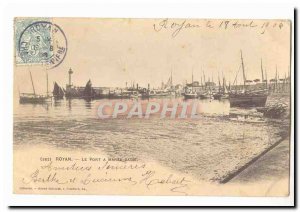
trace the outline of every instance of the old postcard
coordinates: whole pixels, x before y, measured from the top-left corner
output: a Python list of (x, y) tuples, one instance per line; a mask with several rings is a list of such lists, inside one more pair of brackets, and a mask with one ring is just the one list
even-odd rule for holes
[(290, 182), (291, 124), (291, 30), (291, 20), (233, 19), (121, 19), (85, 18), (23, 17), (15, 17), (14, 22), (14, 101), (13, 134), (13, 190), (15, 194), (137, 195), (226, 196), (259, 196), (267, 197), (278, 196), (285, 197), (290, 195)]

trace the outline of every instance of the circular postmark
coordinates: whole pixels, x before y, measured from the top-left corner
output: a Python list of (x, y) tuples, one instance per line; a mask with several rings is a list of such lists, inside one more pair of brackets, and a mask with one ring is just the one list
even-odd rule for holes
[(50, 68), (56, 67), (63, 62), (67, 52), (67, 40), (65, 35), (62, 29), (57, 25), (47, 21), (39, 21), (31, 24), (24, 29), (20, 35), (18, 46), (18, 54), (25, 64), (39, 64), (46, 65)]

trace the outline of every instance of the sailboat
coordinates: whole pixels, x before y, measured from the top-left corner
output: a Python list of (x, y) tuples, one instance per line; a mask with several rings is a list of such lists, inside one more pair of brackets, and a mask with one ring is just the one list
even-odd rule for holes
[(221, 99), (228, 99), (229, 97), (229, 93), (226, 85), (225, 78), (224, 76), (223, 81), (223, 93), (221, 97)]
[(192, 73), (192, 79), (191, 88), (187, 87), (187, 86), (185, 87), (183, 95), (185, 99), (193, 99), (198, 98), (198, 95), (196, 91), (194, 91), (193, 85), (194, 87), (193, 72)]
[(185, 99), (193, 99), (198, 98), (198, 94), (194, 91), (190, 89), (185, 89), (185, 91), (183, 95)]
[(95, 92), (92, 86), (91, 80), (89, 79), (82, 93), (81, 99), (82, 98), (88, 100), (90, 100), (94, 98), (95, 94)]
[(229, 99), (231, 108), (232, 107), (264, 107), (266, 103), (268, 95), (268, 93), (266, 89), (264, 90), (256, 90), (252, 91), (246, 90), (246, 77), (245, 72), (243, 59), (242, 52), (241, 50), (241, 65), (243, 72), (243, 78), (244, 82), (243, 86), (243, 90), (240, 92), (237, 91), (229, 93)]
[[(175, 96), (175, 89), (173, 85), (173, 81), (172, 72), (171, 70), (171, 74), (166, 84), (165, 85), (162, 81), (162, 85), (160, 88), (154, 89), (150, 89), (149, 83), (148, 85), (148, 89), (146, 89), (137, 97), (141, 96), (143, 99), (150, 98), (163, 98), (168, 97)], [(129, 96), (134, 97), (132, 94)]]
[(48, 94), (48, 74), (47, 77), (47, 93), (46, 95), (36, 94), (34, 85), (31, 72), (30, 73), (29, 71), (31, 80), (33, 91), (33, 93), (19, 93), (19, 103), (23, 104), (27, 103), (36, 104), (40, 104), (45, 103), (50, 100), (51, 100), (51, 98)]
[(63, 89), (59, 86), (57, 82), (55, 82), (54, 85), (53, 91), (53, 95), (54, 99), (58, 100), (59, 99), (63, 99), (64, 95), (64, 93)]
[(225, 77), (223, 77), (223, 84), (221, 89), (221, 84), (219, 79), (219, 89), (218, 93), (216, 93), (213, 95), (214, 99), (219, 100), (224, 99), (228, 99), (229, 97), (228, 91), (226, 86)]

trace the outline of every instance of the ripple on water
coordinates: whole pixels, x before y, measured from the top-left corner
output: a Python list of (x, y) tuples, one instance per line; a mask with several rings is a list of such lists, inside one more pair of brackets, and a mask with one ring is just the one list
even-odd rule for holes
[(80, 101), (74, 101), (71, 110), (68, 103), (62, 104), (58, 107), (50, 107), (46, 110), (38, 106), (25, 106), (21, 112), (16, 112), (14, 119), (14, 144), (18, 146), (44, 144), (60, 148), (92, 150), (101, 150), (113, 157), (136, 157), (142, 160), (154, 160), (165, 166), (178, 171), (190, 174), (201, 180), (219, 180), (230, 172), (242, 166), (257, 155), (280, 139), (282, 132), (287, 130), (280, 125), (267, 122), (256, 123), (248, 122), (232, 121), (223, 116), (205, 116), (198, 120), (191, 120), (187, 119), (175, 120), (154, 118), (146, 119), (120, 119), (100, 120), (96, 118), (94, 102), (85, 110)]

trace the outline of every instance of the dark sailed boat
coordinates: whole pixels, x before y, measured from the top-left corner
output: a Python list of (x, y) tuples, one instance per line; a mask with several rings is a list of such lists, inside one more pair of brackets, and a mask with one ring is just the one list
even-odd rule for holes
[(266, 103), (268, 95), (268, 91), (267, 89), (263, 90), (259, 90), (249, 91), (246, 90), (246, 80), (243, 60), (242, 53), (241, 51), (241, 64), (243, 72), (243, 76), (244, 82), (243, 91), (238, 92), (238, 91), (233, 92), (229, 93), (229, 99), (231, 108), (232, 107), (264, 107)]
[(91, 80), (89, 80), (86, 84), (86, 85), (83, 91), (81, 98), (88, 100), (94, 99), (95, 95), (95, 92), (92, 86)]
[(57, 83), (56, 81), (54, 84), (53, 95), (54, 99), (63, 99), (64, 95), (64, 91), (63, 90)]

